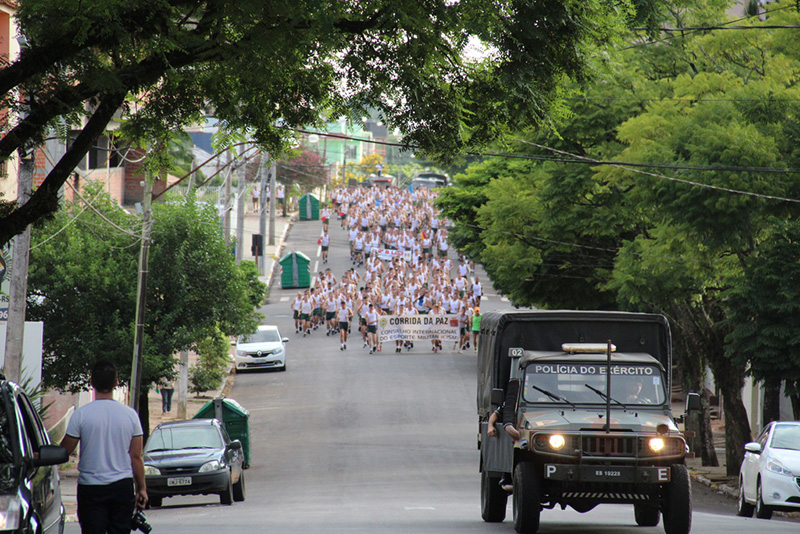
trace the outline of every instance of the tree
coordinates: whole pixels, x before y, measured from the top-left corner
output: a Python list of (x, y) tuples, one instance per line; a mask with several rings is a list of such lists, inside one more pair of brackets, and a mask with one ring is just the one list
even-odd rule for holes
[(327, 166), (323, 164), (322, 158), (318, 153), (305, 149), (301, 149), (288, 154), (278, 163), (277, 178), (280, 182), (289, 185), (294, 184), (298, 184), (301, 189), (308, 191), (327, 182), (329, 170)]
[[(211, 1), (98, 0), (90, 6), (53, 0), (27, 0), (19, 4), (18, 21), (28, 43), (18, 58), (0, 70), (0, 91), (8, 108), (26, 115), (15, 125), (7, 124), (0, 142), (0, 160), (27, 144), (41, 142), (62, 121), (85, 125), (27, 204), (0, 218), (0, 246), (35, 221), (57, 211), (61, 186), (120, 109), (124, 110), (124, 129), (129, 139), (163, 141), (167, 133), (200, 118), (201, 110), (212, 108), (223, 129), (250, 131), (254, 140), (277, 153), (291, 129), (319, 122), (327, 116), (359, 117), (376, 108), (385, 123), (406, 133), (403, 141), (442, 159), (531, 124), (546, 124), (557, 114), (560, 88), (566, 80), (586, 78), (585, 61), (595, 46), (603, 46), (617, 35), (625, 22), (653, 24), (658, 0), (632, 0), (610, 3), (603, 0), (535, 0), (451, 2), (444, 0), (423, 3), (407, 0), (296, 2), (290, 4), (259, 0)], [(474, 36), (487, 46), (487, 55), (476, 60), (463, 53)]]
[[(103, 193), (100, 186), (89, 186), (84, 197), (35, 230), (31, 257), (29, 317), (46, 322), (43, 379), (46, 385), (61, 390), (78, 391), (87, 387), (91, 363), (100, 355), (117, 363), (122, 384), (130, 376), (135, 315), (134, 310), (139, 236), (133, 231), (136, 221)], [(173, 197), (168, 201), (155, 204), (148, 284), (140, 415), (144, 428), (149, 428), (147, 392), (151, 384), (174, 373), (174, 354), (181, 350), (193, 348), (197, 342), (220, 331), (229, 336), (253, 331), (260, 320), (253, 303), (263, 299), (264, 286), (253, 283), (252, 277), (238, 268), (224, 241), (214, 206), (201, 205), (191, 197), (184, 199)]]

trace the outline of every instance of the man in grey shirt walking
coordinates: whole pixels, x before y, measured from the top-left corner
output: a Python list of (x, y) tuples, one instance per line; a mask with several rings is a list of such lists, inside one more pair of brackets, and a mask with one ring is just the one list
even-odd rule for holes
[(77, 501), (78, 505), (78, 516), (82, 534), (131, 534), (131, 519), (135, 508), (144, 508), (147, 502), (143, 457), (143, 433), (138, 416), (134, 410), (114, 400), (113, 391), (118, 384), (117, 370), (113, 363), (99, 360), (92, 369), (91, 382), (95, 392), (95, 400), (77, 410), (72, 416), (61, 444), (71, 454), (80, 442), (80, 451)]

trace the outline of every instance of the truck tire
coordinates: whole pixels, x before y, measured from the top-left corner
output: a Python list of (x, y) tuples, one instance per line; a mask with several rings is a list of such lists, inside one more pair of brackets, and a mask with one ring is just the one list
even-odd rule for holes
[(500, 478), (496, 477), (490, 477), (486, 471), (481, 471), (481, 513), (482, 517), (485, 522), (501, 522), (505, 519), (508, 495), (499, 485)]
[(756, 498), (755, 513), (756, 517), (760, 519), (764, 519), (768, 520), (772, 518), (773, 510), (769, 507), (763, 503), (762, 488), (760, 479), (757, 484), (757, 493)]
[(692, 517), (691, 494), (691, 484), (688, 471), (685, 465), (672, 465), (671, 470), (671, 481), (668, 485), (662, 511), (665, 534), (689, 534), (691, 529)]
[(740, 476), (739, 485), (739, 491), (737, 507), (737, 515), (741, 517), (745, 517), (749, 518), (753, 516), (754, 506), (746, 501), (745, 496), (742, 478)]
[(634, 504), (634, 510), (635, 520), (638, 526), (651, 527), (658, 525), (660, 518), (660, 509), (656, 506), (645, 504)]
[(513, 507), (514, 527), (516, 532), (533, 534), (537, 532), (539, 527), (541, 507), (541, 482), (534, 463), (530, 462), (521, 462), (515, 466), (513, 480)]

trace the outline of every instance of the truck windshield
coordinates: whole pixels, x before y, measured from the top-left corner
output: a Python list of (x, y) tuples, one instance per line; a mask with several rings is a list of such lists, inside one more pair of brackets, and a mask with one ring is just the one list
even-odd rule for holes
[[(603, 398), (586, 386), (590, 386), (603, 394), (607, 393), (606, 388), (607, 366), (603, 364), (571, 363), (532, 363), (526, 368), (523, 397), (526, 402), (545, 403), (558, 403), (563, 402), (543, 394), (534, 386), (552, 393), (572, 403), (579, 404), (605, 404)], [(640, 364), (611, 364), (611, 397), (628, 406), (643, 405), (662, 405), (666, 400), (665, 383), (661, 370), (656, 365)]]

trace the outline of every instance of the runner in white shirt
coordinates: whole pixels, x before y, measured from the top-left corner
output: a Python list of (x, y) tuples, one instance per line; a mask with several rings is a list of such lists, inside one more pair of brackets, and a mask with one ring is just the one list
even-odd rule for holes
[(346, 350), (346, 345), (349, 328), (349, 322), (353, 316), (352, 310), (344, 300), (340, 300), (340, 306), (336, 312), (337, 328), (338, 326), (340, 341), (340, 350)]
[(370, 349), (369, 353), (371, 354), (380, 349), (377, 338), (377, 329), (378, 313), (374, 308), (373, 304), (369, 304), (366, 314), (366, 326), (369, 345)]
[(300, 317), (302, 302), (302, 292), (298, 292), (297, 295), (293, 301), (291, 307), (293, 311), (293, 317), (295, 322), (296, 334), (300, 332), (300, 330), (303, 326)]
[(473, 298), (475, 299), (475, 306), (479, 306), (482, 294), (482, 288), (478, 277), (476, 277), (472, 287)]

